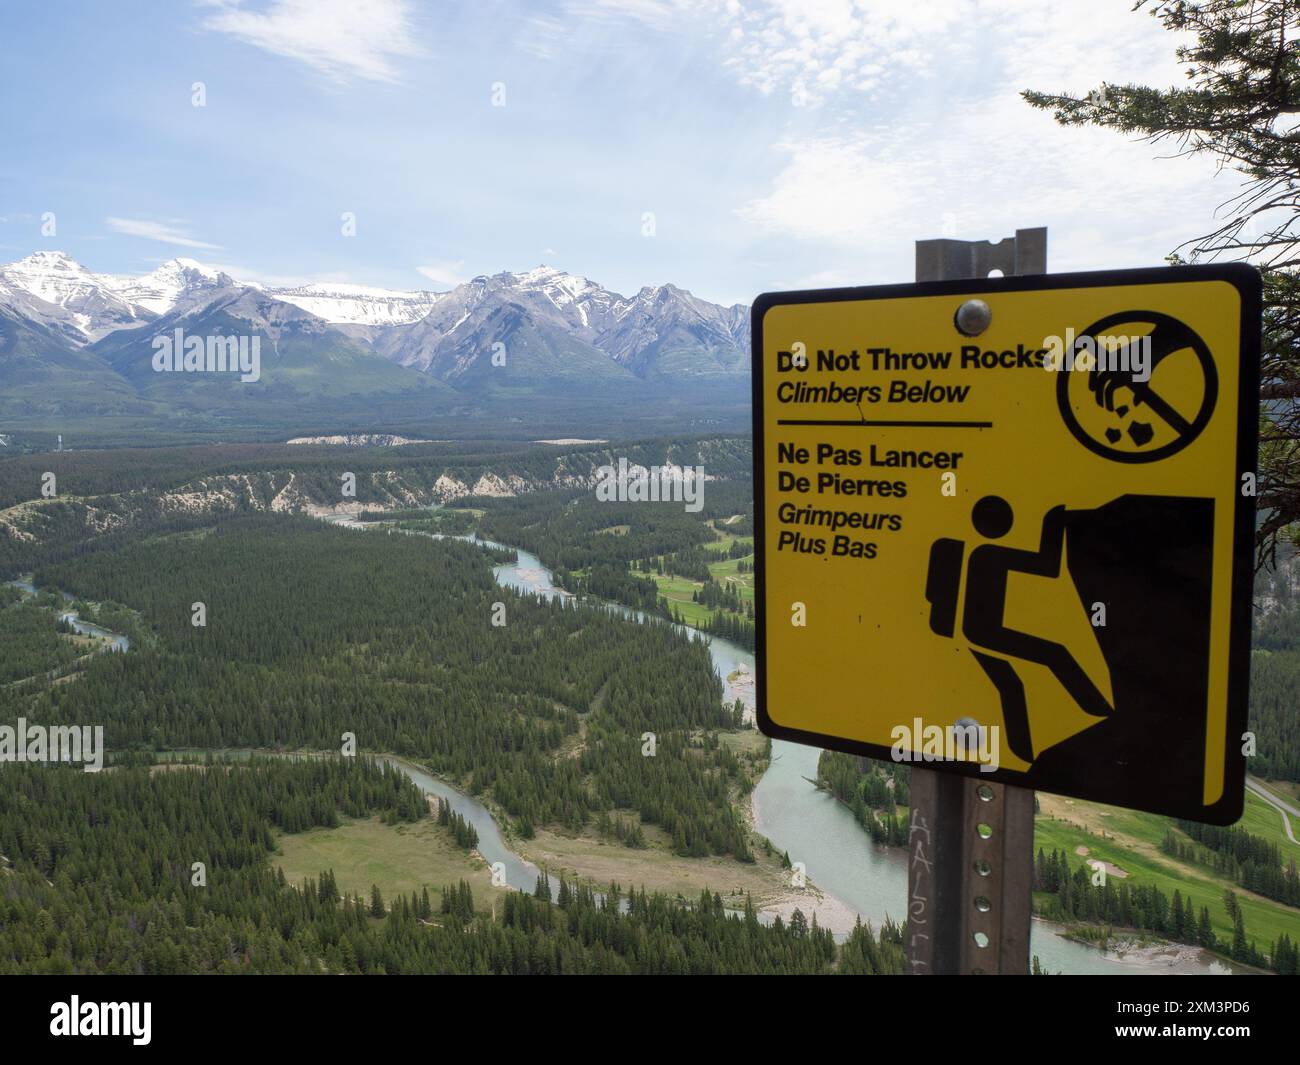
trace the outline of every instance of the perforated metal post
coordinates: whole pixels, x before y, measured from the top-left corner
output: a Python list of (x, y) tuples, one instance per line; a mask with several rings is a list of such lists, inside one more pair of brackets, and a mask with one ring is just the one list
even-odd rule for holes
[[(912, 767), (907, 940), (909, 971), (915, 974), (1028, 974), (1033, 863), (1034, 791)], [(1016, 235), (998, 242), (939, 239), (916, 241), (916, 278), (917, 282), (985, 277), (997, 269), (1005, 275), (1046, 272), (1046, 228), (1016, 230)]]

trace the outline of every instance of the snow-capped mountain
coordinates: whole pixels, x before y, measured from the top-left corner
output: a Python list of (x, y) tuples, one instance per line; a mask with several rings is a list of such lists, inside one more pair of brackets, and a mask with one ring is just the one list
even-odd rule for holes
[[(428, 313), (418, 322), (381, 331), (374, 339), (374, 348), (388, 359), (450, 380), (498, 342), (511, 346), (503, 331), (503, 317), (511, 322), (511, 330), (525, 324), (534, 331), (555, 331), (640, 376), (748, 373), (749, 309), (743, 305), (724, 307), (701, 300), (672, 284), (645, 288), (629, 299), (585, 278), (542, 265), (532, 271), (480, 276), (436, 297)], [(504, 308), (513, 308), (512, 315), (502, 316)]]
[(344, 329), (394, 363), (441, 375), (474, 360), (480, 350), (476, 337), (485, 319), (509, 305), (524, 313), (513, 319), (563, 334), (638, 373), (657, 365), (665, 353), (691, 351), (709, 352), (710, 370), (738, 370), (748, 347), (748, 309), (742, 305), (724, 307), (704, 301), (671, 284), (645, 288), (627, 298), (583, 277), (543, 265), (529, 271), (479, 276), (446, 292), (396, 290), (339, 282), (322, 282), (276, 289), (241, 280), (190, 258), (175, 258), (142, 275), (95, 274), (62, 252), (39, 252), (0, 268), (0, 305), (81, 347), (120, 329), (131, 329), (175, 311), (202, 307), (235, 292), (254, 291)]
[(121, 298), (134, 305), (144, 307), (156, 314), (165, 314), (182, 304), (191, 305), (215, 293), (221, 288), (235, 284), (244, 284), (219, 271), (189, 258), (174, 258), (151, 272), (140, 276), (97, 274), (100, 281)]
[(65, 337), (74, 344), (86, 344), (119, 328), (130, 328), (149, 320), (153, 315), (150, 310), (121, 297), (99, 277), (62, 252), (39, 252), (0, 268), (0, 301), (11, 309)]
[(0, 304), (30, 321), (37, 322), (77, 346), (88, 345), (117, 330), (135, 328), (178, 308), (199, 305), (233, 288), (250, 287), (192, 259), (173, 259), (144, 275), (95, 274), (63, 252), (39, 252), (0, 268)]
[(373, 341), (377, 352), (400, 364), (445, 377), (455, 377), (484, 350), (491, 348), (483, 343), (483, 326), (498, 310), (509, 305), (520, 309), (533, 321), (568, 333), (585, 344), (590, 344), (604, 328), (621, 297), (586, 279), (543, 266), (524, 273), (505, 272), (478, 276), (448, 292), (437, 294), (426, 314), (419, 321), (380, 332)]
[(672, 284), (642, 288), (635, 296), (618, 304), (613, 310), (612, 320), (595, 343), (618, 362), (635, 370), (654, 364), (674, 351), (701, 350), (711, 352), (718, 361), (719, 368), (747, 371), (749, 352), (749, 308), (742, 304), (725, 307), (700, 299)]
[[(717, 306), (671, 284), (647, 287), (628, 298), (583, 277), (549, 267), (479, 276), (442, 294), (329, 282), (277, 289), (243, 281), (192, 259), (176, 258), (143, 275), (96, 274), (61, 252), (41, 252), (0, 268), (0, 418), (103, 417), (124, 414), (146, 423), (198, 416), (215, 425), (262, 426), (287, 422), (310, 430), (346, 425), (369, 432), (376, 425), (423, 424), (438, 409), (462, 417), (561, 418), (602, 411), (671, 419), (741, 409), (748, 401), (749, 363), (748, 308)], [(216, 353), (214, 337), (260, 337), (261, 372), (256, 386), (229, 385), (229, 375), (159, 374), (153, 362), (156, 339), (179, 331)]]
[(426, 315), (439, 294), (421, 290), (390, 290), (372, 286), (329, 282), (270, 289), (256, 282), (241, 280), (190, 258), (173, 258), (147, 274), (135, 275), (95, 274), (63, 252), (40, 252), (0, 268), (0, 302), (84, 345), (118, 328), (129, 328), (184, 306), (195, 306), (215, 298), (231, 286), (265, 291), (276, 299), (298, 307), (331, 324), (382, 327), (413, 323)]
[(302, 308), (330, 323), (380, 327), (413, 323), (424, 317), (436, 302), (437, 293), (419, 290), (389, 290), (363, 285), (340, 283), (314, 283), (292, 288), (268, 289), (269, 295)]
[(526, 301), (554, 308), (573, 329), (600, 332), (623, 298), (584, 277), (569, 274), (548, 266), (543, 265), (525, 273), (502, 273), (492, 278), (500, 289), (509, 290)]

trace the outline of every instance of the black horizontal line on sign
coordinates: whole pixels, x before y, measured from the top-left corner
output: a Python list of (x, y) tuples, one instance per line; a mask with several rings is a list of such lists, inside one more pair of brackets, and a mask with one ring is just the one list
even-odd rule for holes
[(992, 428), (994, 423), (987, 421), (875, 420), (826, 420), (808, 419), (802, 420), (785, 419), (776, 421), (779, 426), (851, 426), (874, 427), (928, 427), (973, 428)]

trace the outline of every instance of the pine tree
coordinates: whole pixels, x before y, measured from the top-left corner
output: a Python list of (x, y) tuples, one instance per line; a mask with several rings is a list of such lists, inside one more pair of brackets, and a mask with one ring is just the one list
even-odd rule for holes
[(1238, 906), (1234, 915), (1234, 928), (1231, 955), (1235, 960), (1244, 961), (1251, 961), (1251, 953), (1247, 943), (1244, 925), (1244, 916)]
[(1293, 118), (1300, 110), (1300, 62), (1294, 42), (1300, 34), (1300, 9), (1295, 4), (1233, 0), (1154, 0), (1149, 9), (1168, 30), (1193, 39), (1174, 48), (1178, 59), (1188, 69), (1186, 84), (1165, 89), (1133, 84), (1096, 86), (1084, 97), (1029, 91), (1022, 95), (1034, 107), (1051, 111), (1062, 125), (1096, 125), (1128, 136), (1137, 133), (1152, 141), (1174, 141), (1183, 155), (1207, 155), (1246, 178), (1246, 189), (1231, 199), (1224, 220), (1213, 232), (1189, 243), (1191, 260), (1227, 257), (1258, 262), (1264, 267), (1265, 297), (1260, 399), (1271, 402), (1261, 435), (1258, 503), (1264, 513), (1257, 535), (1261, 557), (1271, 557), (1277, 541), (1300, 517), (1300, 492), (1296, 491), (1296, 453), (1300, 438), (1300, 380), (1300, 277), (1296, 273), (1300, 209), (1294, 192), (1300, 173), (1300, 133)]
[(1198, 925), (1197, 942), (1202, 948), (1209, 949), (1215, 948), (1217, 944), (1208, 907), (1202, 906)]

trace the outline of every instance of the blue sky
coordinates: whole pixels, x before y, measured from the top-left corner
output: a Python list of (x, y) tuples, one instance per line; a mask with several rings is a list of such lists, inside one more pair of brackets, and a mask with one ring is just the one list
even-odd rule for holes
[[(1204, 232), (1235, 184), (1207, 161), (1169, 158), (1174, 151), (1094, 130), (1064, 130), (1017, 98), (1021, 88), (1086, 90), (1101, 81), (1175, 83), (1174, 38), (1128, 0), (793, 0), (744, 4), (729, 0), (562, 0), (552, 3), (403, 3), (398, 0), (247, 0), (241, 3), (15, 2), (0, 10), (5, 61), (0, 66), (0, 262), (43, 249), (65, 250), (95, 271), (133, 273), (183, 254), (268, 284), (334, 279), (399, 288), (444, 288), (477, 274), (552, 264), (626, 293), (668, 280), (716, 302), (747, 302), (764, 289), (909, 281), (916, 237), (1002, 238), (1019, 226), (1048, 225), (1051, 270), (1155, 265), (1179, 242)], [(341, 234), (343, 212), (356, 214), (356, 236)], [(42, 213), (55, 212), (56, 234), (41, 235)], [(204, 83), (207, 106), (192, 106), (193, 83)], [(504, 83), (505, 107), (493, 106), (493, 84)]]

